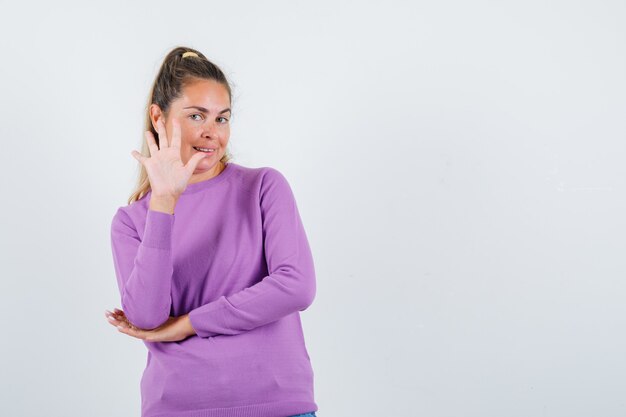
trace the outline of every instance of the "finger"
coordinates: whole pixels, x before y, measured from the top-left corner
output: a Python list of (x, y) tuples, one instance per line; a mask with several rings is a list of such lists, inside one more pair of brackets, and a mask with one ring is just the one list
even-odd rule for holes
[(132, 336), (134, 335), (130, 333), (131, 331), (127, 328), (124, 327), (120, 325), (118, 325), (117, 328), (120, 333), (122, 333)]
[(117, 308), (114, 308), (115, 313), (111, 313), (114, 315), (114, 318), (117, 322), (134, 329), (141, 330), (143, 330), (131, 323), (125, 315), (124, 311)]
[(179, 122), (176, 118), (172, 118), (172, 134), (171, 147), (180, 148), (181, 144), (181, 131)]
[(113, 316), (109, 316), (108, 315), (107, 320), (111, 325), (116, 326), (116, 327), (120, 325), (120, 321), (116, 318)]
[(121, 326), (117, 326), (119, 332), (126, 334), (130, 336), (135, 337), (139, 339), (143, 339), (147, 336), (141, 331), (140, 331), (120, 325)]
[(118, 323), (122, 324), (122, 325), (131, 329), (140, 330), (144, 330), (140, 328), (131, 323), (125, 315), (121, 314), (117, 316)]
[(159, 149), (162, 149), (170, 146), (167, 136), (167, 134), (165, 124), (162, 118), (161, 117), (157, 123), (157, 128), (159, 143)]
[(152, 132), (150, 131), (145, 131), (144, 134), (149, 149), (150, 155), (151, 156), (152, 156), (159, 150), (159, 146), (157, 144), (154, 136)]
[(134, 329), (138, 329), (130, 323), (126, 317), (122, 316), (118, 316), (117, 319), (117, 325), (125, 328)]
[(143, 161), (147, 159), (147, 158), (137, 151), (132, 149), (131, 154), (137, 161), (143, 165)]
[(121, 325), (122, 324), (124, 326), (129, 328), (138, 329), (138, 328), (131, 323), (128, 319), (128, 318), (123, 315), (118, 315), (117, 319)]
[(209, 155), (204, 153), (205, 152), (198, 152), (191, 157), (187, 163), (185, 167), (187, 170), (190, 176), (192, 175), (200, 161), (205, 158), (209, 157)]

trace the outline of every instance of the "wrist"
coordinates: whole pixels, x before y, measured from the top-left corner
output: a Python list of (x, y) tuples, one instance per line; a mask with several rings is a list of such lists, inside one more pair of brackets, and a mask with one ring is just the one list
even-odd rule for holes
[(174, 210), (178, 199), (172, 196), (151, 196), (149, 204), (149, 207), (151, 210), (165, 212), (165, 213), (174, 214)]
[(197, 334), (195, 330), (192, 325), (189, 315), (190, 314), (186, 314), (184, 315), (183, 315), (181, 320), (183, 324), (184, 328), (184, 332), (186, 336), (194, 336)]

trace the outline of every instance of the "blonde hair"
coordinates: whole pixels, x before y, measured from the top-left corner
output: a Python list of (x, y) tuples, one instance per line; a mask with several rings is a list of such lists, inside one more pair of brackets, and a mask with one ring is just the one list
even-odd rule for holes
[[(163, 115), (167, 118), (171, 103), (182, 95), (183, 88), (190, 83), (198, 79), (207, 79), (217, 81), (225, 87), (229, 95), (229, 100), (232, 104), (232, 93), (229, 82), (221, 69), (209, 60), (200, 52), (191, 48), (179, 46), (172, 49), (164, 59), (150, 90), (145, 111), (144, 131), (151, 131), (158, 146), (158, 135), (152, 124), (149, 109), (152, 104), (156, 104), (161, 108)], [(128, 200), (128, 205), (144, 197), (151, 190), (148, 176), (144, 166), (138, 162), (140, 170), (136, 186)], [(151, 155), (144, 136), (141, 143), (141, 154), (145, 156)], [(228, 149), (219, 162), (226, 163), (233, 158)]]

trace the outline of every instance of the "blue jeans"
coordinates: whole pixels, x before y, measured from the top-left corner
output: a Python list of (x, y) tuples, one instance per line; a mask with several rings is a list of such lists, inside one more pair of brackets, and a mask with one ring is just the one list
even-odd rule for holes
[(317, 417), (315, 413), (316, 412), (308, 412), (310, 413), (301, 414), (290, 416), (288, 417)]

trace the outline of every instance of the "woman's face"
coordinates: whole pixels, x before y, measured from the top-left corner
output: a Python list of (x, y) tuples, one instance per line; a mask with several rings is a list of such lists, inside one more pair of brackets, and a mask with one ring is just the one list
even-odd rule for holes
[[(181, 97), (171, 103), (169, 112), (165, 121), (167, 136), (171, 141), (173, 129), (172, 124), (173, 117), (178, 120), (181, 131), (181, 163), (186, 164), (193, 155), (198, 152), (194, 147), (208, 148), (215, 149), (199, 162), (191, 179), (200, 180), (205, 177), (209, 178), (218, 173), (221, 168), (219, 161), (225, 153), (230, 134), (230, 120), (231, 116), (229, 94), (223, 85), (215, 81), (201, 79), (184, 86)], [(154, 104), (150, 108), (152, 121), (156, 131), (156, 121), (163, 116), (158, 106)]]

